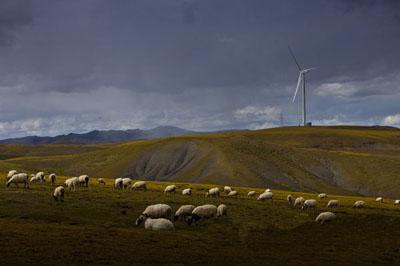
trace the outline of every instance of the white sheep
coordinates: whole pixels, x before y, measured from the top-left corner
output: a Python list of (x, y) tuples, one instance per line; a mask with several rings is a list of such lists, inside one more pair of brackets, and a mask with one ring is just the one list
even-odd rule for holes
[(18, 171), (16, 170), (10, 170), (7, 175), (6, 180), (6, 182), (14, 175), (18, 173)]
[(163, 218), (151, 219), (153, 218), (146, 218), (144, 226), (145, 229), (148, 230), (158, 231), (163, 230), (174, 230), (174, 226), (172, 222), (170, 220)]
[(53, 173), (49, 175), (49, 182), (52, 184), (50, 185), (55, 185), (56, 183), (56, 175), (57, 174)]
[(30, 179), (30, 183), (40, 183), (41, 181), (41, 176), (39, 175), (40, 176), (32, 174)]
[(147, 190), (147, 183), (144, 181), (138, 181), (134, 183), (131, 188), (134, 190)]
[(330, 200), (327, 205), (327, 207), (338, 207), (339, 205), (339, 201), (337, 200)]
[(302, 209), (315, 208), (317, 205), (317, 201), (314, 199), (307, 199), (309, 200), (305, 200), (303, 204)]
[(220, 191), (218, 187), (216, 187), (209, 189), (210, 190), (206, 193), (206, 197), (219, 197), (220, 193)]
[(165, 218), (170, 219), (172, 214), (172, 209), (169, 205), (165, 204), (154, 204), (156, 205), (151, 205), (146, 208), (143, 212), (137, 219), (135, 223), (138, 225), (143, 222), (146, 218), (154, 218), (152, 219), (159, 218)]
[(175, 186), (177, 185), (169, 185), (165, 188), (164, 193), (172, 193), (176, 192), (177, 187)]
[(336, 218), (336, 215), (334, 213), (330, 212), (323, 212), (321, 213), (316, 217), (315, 222), (321, 222), (319, 223), (323, 224), (327, 221), (330, 221)]
[(290, 205), (294, 204), (293, 203), (293, 196), (289, 194), (287, 197), (287, 201), (289, 204)]
[(376, 199), (376, 203), (377, 202), (383, 203), (383, 198), (381, 197), (377, 197)]
[(229, 186), (225, 186), (224, 188), (224, 192), (227, 194), (231, 192), (232, 190), (233, 189)]
[(63, 202), (64, 200), (64, 196), (65, 190), (63, 186), (57, 186), (59, 187), (55, 188), (53, 195), (53, 197), (55, 201), (59, 201)]
[(188, 225), (191, 225), (194, 220), (196, 222), (202, 219), (207, 219), (211, 218), (216, 217), (217, 211), (217, 207), (214, 205), (208, 204), (206, 205), (198, 206), (193, 210), (191, 215), (187, 220)]
[(89, 181), (89, 176), (87, 175), (81, 175), (78, 177), (79, 181), (79, 185), (83, 186), (88, 187)]
[(185, 218), (191, 215), (193, 210), (195, 209), (195, 206), (193, 205), (182, 205), (176, 212), (174, 218), (174, 220), (177, 220), (182, 217), (183, 218)]
[(122, 189), (123, 187), (123, 182), (122, 178), (116, 178), (114, 184), (114, 188), (118, 190)]
[(182, 191), (182, 195), (189, 195), (189, 197), (192, 193), (192, 189), (191, 188), (187, 188)]
[(223, 216), (227, 216), (227, 206), (224, 204), (220, 204), (217, 208), (217, 215), (215, 216), (219, 217)]
[(25, 173), (19, 173), (14, 175), (8, 180), (6, 184), (8, 188), (10, 185), (11, 184), (15, 184), (18, 188), (18, 184), (22, 183), (24, 184), (24, 188), (29, 188), (29, 184), (28, 175)]
[(99, 185), (106, 185), (106, 183), (104, 179), (102, 178), (98, 178), (97, 180)]
[(132, 185), (132, 179), (130, 178), (122, 178), (122, 184), (124, 189), (126, 189), (130, 186)]
[(400, 200), (399, 199), (394, 201), (394, 205), (399, 205), (400, 204)]
[(66, 180), (65, 180), (64, 184), (66, 185), (69, 190), (73, 190), (72, 189), (75, 191), (77, 186), (79, 186), (80, 182), (79, 183), (79, 178), (77, 177), (74, 177), (70, 178)]
[(248, 192), (247, 196), (250, 197), (251, 197), (255, 196), (256, 192), (255, 191), (252, 191)]
[(36, 179), (40, 180), (40, 183), (44, 183), (45, 181), (45, 176), (44, 172), (38, 172), (35, 177), (36, 177)]
[(318, 198), (322, 199), (327, 198), (327, 194), (326, 193), (322, 193), (318, 195)]
[(234, 191), (229, 192), (228, 195), (229, 196), (238, 196), (239, 195), (238, 191), (232, 190)]
[(365, 201), (359, 200), (360, 201), (356, 201), (353, 205), (352, 208), (363, 208), (365, 204)]
[(265, 192), (261, 194), (260, 194), (257, 199), (257, 200), (261, 201), (260, 200), (262, 201), (267, 199), (271, 199), (272, 201), (273, 197), (273, 193), (271, 192)]
[(304, 203), (305, 199), (302, 197), (297, 197), (295, 200), (294, 205), (295, 207), (299, 205), (300, 206), (302, 206)]

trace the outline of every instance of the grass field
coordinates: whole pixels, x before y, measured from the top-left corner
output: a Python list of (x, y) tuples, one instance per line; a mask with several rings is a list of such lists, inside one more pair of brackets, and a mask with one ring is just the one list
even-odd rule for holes
[[(254, 265), (258, 264), (279, 265), (395, 265), (400, 263), (400, 207), (394, 206), (392, 200), (387, 199), (381, 204), (375, 202), (374, 198), (361, 198), (367, 202), (366, 209), (351, 209), (353, 202), (362, 197), (328, 195), (328, 199), (318, 200), (317, 210), (302, 211), (289, 206), (286, 201), (287, 191), (274, 190), (274, 201), (261, 202), (245, 197), (250, 188), (236, 188), (241, 195), (237, 198), (229, 198), (223, 195), (218, 199), (204, 198), (205, 191), (214, 185), (190, 184), (194, 190), (194, 196), (183, 196), (179, 192), (189, 184), (177, 183), (178, 193), (172, 195), (164, 195), (163, 188), (169, 183), (149, 182), (148, 191), (114, 191), (112, 187), (113, 179), (106, 179), (106, 186), (98, 186), (93, 178), (89, 188), (81, 188), (75, 192), (66, 192), (64, 203), (56, 203), (51, 196), (54, 188), (49, 185), (31, 185), (30, 189), (6, 188), (3, 181), (0, 186), (0, 264), (5, 265), (128, 265), (165, 263), (170, 264), (243, 264)], [(228, 207), (228, 217), (210, 220), (189, 226), (182, 222), (175, 222), (176, 230), (168, 232), (156, 232), (144, 230), (143, 226), (138, 227), (134, 225), (135, 220), (148, 204), (167, 203), (175, 210), (182, 204), (202, 205), (207, 203), (216, 204), (225, 203)], [(334, 209), (338, 219), (323, 225), (313, 222), (318, 213), (327, 209), (325, 205), (329, 199), (339, 199), (341, 206)], [(295, 196), (301, 195), (307, 198), (318, 198), (315, 193), (289, 192)], [(58, 183), (62, 183), (64, 177), (58, 177)], [(254, 189), (259, 193), (264, 189)]]

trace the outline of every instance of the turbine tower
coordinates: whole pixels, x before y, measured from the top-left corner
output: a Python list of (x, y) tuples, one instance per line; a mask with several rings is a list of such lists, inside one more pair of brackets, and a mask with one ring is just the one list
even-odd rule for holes
[(301, 84), (302, 81), (303, 83), (303, 104), (302, 108), (303, 120), (303, 126), (307, 126), (306, 104), (306, 83), (305, 74), (310, 71), (316, 68), (313, 68), (303, 69), (298, 62), (293, 52), (289, 46), (289, 51), (294, 60), (294, 61), (297, 66), (299, 71), (299, 75), (297, 84), (294, 95), (292, 101), (293, 102), (295, 101), (298, 91), (299, 88)]

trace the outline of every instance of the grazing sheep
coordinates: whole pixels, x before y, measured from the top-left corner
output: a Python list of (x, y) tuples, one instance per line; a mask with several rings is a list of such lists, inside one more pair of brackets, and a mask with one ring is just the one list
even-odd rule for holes
[(75, 191), (77, 186), (79, 186), (80, 182), (79, 183), (79, 178), (77, 177), (74, 177), (70, 178), (66, 180), (65, 180), (64, 184), (68, 187), (69, 190), (73, 190), (72, 189)]
[(6, 180), (6, 182), (14, 175), (18, 173), (17, 170), (10, 170), (7, 175)]
[(228, 196), (238, 196), (239, 195), (238, 191), (234, 191), (236, 190), (230, 192), (229, 191)]
[(55, 188), (53, 195), (53, 197), (55, 201), (59, 201), (63, 202), (64, 200), (64, 196), (65, 190), (63, 186), (57, 186), (59, 187)]
[(106, 185), (106, 183), (104, 179), (102, 178), (98, 178), (97, 180), (99, 185)]
[(255, 191), (252, 191), (248, 192), (247, 196), (250, 197), (251, 197), (255, 196), (256, 192)]
[(35, 177), (36, 177), (36, 179), (40, 180), (40, 183), (45, 183), (45, 176), (44, 172), (38, 172)]
[(78, 177), (79, 181), (79, 185), (84, 185), (82, 186), (88, 187), (89, 180), (89, 176), (87, 175), (82, 175)]
[(224, 204), (220, 204), (217, 208), (217, 215), (215, 216), (219, 217), (223, 216), (227, 216), (227, 206)]
[(143, 222), (146, 218), (165, 218), (170, 219), (172, 214), (172, 209), (169, 205), (163, 204), (154, 204), (156, 205), (151, 205), (147, 207), (144, 211), (137, 219), (135, 223), (138, 225)]
[(318, 198), (322, 199), (327, 198), (327, 194), (326, 193), (322, 193), (318, 195)]
[(177, 189), (176, 185), (169, 185), (165, 188), (164, 193), (175, 193), (176, 191), (176, 187)]
[(327, 207), (338, 207), (339, 205), (339, 201), (337, 200), (330, 200), (327, 205)]
[(121, 178), (117, 178), (115, 179), (114, 188), (118, 190), (119, 190), (123, 188), (123, 179)]
[(19, 173), (14, 175), (8, 180), (6, 184), (8, 188), (11, 185), (9, 184), (14, 184), (18, 187), (19, 182), (24, 184), (24, 188), (29, 188), (29, 184), (28, 175), (25, 173)]
[(220, 193), (219, 188), (217, 187), (216, 187), (209, 189), (210, 190), (206, 193), (206, 197), (219, 197)]
[(377, 197), (376, 199), (376, 203), (377, 202), (383, 203), (383, 198), (381, 197)]
[(307, 199), (309, 200), (305, 200), (303, 204), (302, 209), (315, 208), (317, 204), (317, 201), (314, 199)]
[(147, 183), (144, 181), (138, 181), (134, 183), (131, 188), (134, 190), (147, 190)]
[(336, 215), (334, 213), (330, 212), (323, 212), (321, 213), (316, 217), (315, 222), (321, 222), (319, 223), (323, 224), (327, 221), (330, 221), (336, 218)]
[(267, 199), (271, 199), (272, 201), (273, 197), (273, 193), (271, 192), (265, 192), (261, 194), (260, 194), (258, 198), (256, 199), (260, 201), (260, 200), (262, 201)]
[(31, 174), (30, 183), (40, 183), (41, 181), (41, 177), (37, 175)]
[(293, 203), (293, 199), (292, 195), (289, 194), (287, 197), (287, 201), (289, 204), (290, 205), (294, 204)]
[(176, 212), (174, 218), (175, 221), (179, 219), (180, 217), (185, 218), (191, 215), (193, 210), (195, 209), (195, 206), (193, 205), (182, 205)]
[(130, 186), (132, 185), (132, 179), (130, 178), (122, 178), (122, 184), (124, 189), (126, 189)]
[(182, 191), (182, 195), (189, 195), (189, 197), (192, 193), (192, 189), (191, 188), (187, 188)]
[(294, 205), (295, 207), (299, 205), (300, 206), (302, 206), (304, 203), (305, 199), (303, 197), (299, 197), (295, 199)]
[(195, 221), (196, 222), (202, 219), (207, 219), (215, 217), (217, 214), (217, 208), (215, 205), (207, 204), (208, 205), (204, 205), (196, 207), (192, 212), (191, 216), (189, 216), (187, 220), (187, 224), (190, 225)]
[(225, 186), (224, 188), (224, 192), (227, 194), (229, 194), (232, 190), (233, 189), (229, 186)]
[(163, 230), (174, 230), (174, 226), (172, 222), (170, 220), (163, 218), (151, 219), (153, 218), (146, 218), (144, 226), (145, 229), (148, 230), (158, 231)]
[(400, 204), (400, 200), (395, 200), (394, 203), (394, 205), (399, 205)]
[(52, 184), (50, 185), (55, 185), (56, 183), (56, 175), (57, 174), (53, 173), (49, 175), (49, 182)]
[(352, 208), (363, 208), (365, 204), (365, 202), (361, 200), (358, 201), (357, 201), (353, 204)]

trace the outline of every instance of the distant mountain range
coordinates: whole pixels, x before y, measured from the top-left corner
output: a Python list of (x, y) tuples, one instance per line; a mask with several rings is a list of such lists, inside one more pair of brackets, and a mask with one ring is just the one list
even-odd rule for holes
[(124, 130), (96, 130), (80, 134), (72, 133), (65, 135), (60, 135), (53, 137), (30, 136), (18, 138), (12, 138), (0, 140), (0, 144), (90, 144), (111, 143), (138, 140), (142, 140), (166, 137), (177, 136), (182, 135), (201, 134), (205, 132), (197, 132), (183, 129), (171, 126), (160, 126), (155, 128), (147, 130), (136, 129)]

